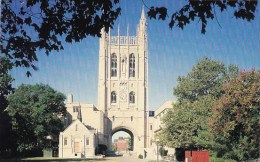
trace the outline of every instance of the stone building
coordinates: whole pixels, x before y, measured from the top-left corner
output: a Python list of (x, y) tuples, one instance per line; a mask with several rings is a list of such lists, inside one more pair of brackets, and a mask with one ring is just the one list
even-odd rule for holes
[(95, 155), (95, 149), (97, 145), (96, 132), (96, 130), (94, 129), (87, 128), (84, 124), (77, 119), (78, 120), (73, 121), (73, 123), (68, 126), (64, 131), (60, 133), (59, 140), (59, 157), (64, 158), (81, 158), (94, 157)]
[(65, 121), (65, 127), (69, 126), (73, 121), (77, 119), (81, 120), (83, 124), (87, 126), (89, 128), (96, 129), (97, 131), (97, 135), (99, 143), (103, 143), (103, 135), (101, 130), (103, 130), (104, 124), (104, 113), (95, 107), (95, 105), (91, 104), (81, 103), (77, 102), (73, 102), (73, 95), (71, 94), (69, 94), (67, 98), (68, 98), (66, 105), (67, 111), (67, 115)]
[[(94, 148), (98, 144), (102, 144), (107, 145), (110, 149), (112, 146), (112, 135), (119, 131), (125, 131), (131, 136), (131, 151), (136, 152), (136, 155), (142, 154), (143, 156), (145, 150), (149, 152), (149, 148), (154, 147), (153, 138), (155, 132), (160, 124), (158, 124), (157, 116), (164, 112), (164, 108), (171, 108), (171, 101), (169, 101), (157, 111), (155, 111), (155, 116), (149, 116), (148, 101), (148, 53), (146, 24), (147, 25), (144, 8), (141, 13), (141, 17), (137, 26), (136, 35), (129, 35), (129, 29), (127, 29), (127, 35), (125, 36), (120, 35), (120, 29), (118, 26), (118, 33), (116, 36), (112, 36), (110, 32), (106, 33), (102, 29), (101, 34), (99, 52), (98, 88), (98, 106), (96, 107), (92, 104), (73, 103), (73, 95), (68, 95), (68, 101), (66, 105), (68, 114), (65, 120), (65, 124), (70, 129), (75, 129), (69, 124), (75, 125), (73, 121), (81, 122), (81, 127), (85, 126), (83, 131), (87, 132), (91, 130), (95, 130), (92, 144)], [(66, 147), (72, 153), (68, 154), (71, 156), (75, 155), (75, 141)], [(60, 139), (59, 149), (64, 152), (66, 150), (63, 144), (64, 140)], [(65, 131), (61, 133), (60, 138), (64, 138)], [(81, 152), (81, 156), (87, 155), (85, 151)], [(75, 138), (73, 133), (69, 132), (71, 135), (71, 139)], [(59, 153), (60, 157), (64, 157), (64, 154)]]
[(103, 137), (104, 141), (103, 142), (109, 146), (112, 146), (112, 135), (119, 131), (125, 131), (129, 133), (134, 144), (132, 150), (142, 152), (143, 148), (147, 147), (147, 114), (148, 110), (147, 106), (148, 98), (148, 54), (147, 45), (146, 20), (144, 10), (142, 10), (140, 21), (135, 36), (130, 36), (128, 31), (126, 36), (121, 36), (119, 27), (117, 36), (113, 36), (109, 33), (102, 32), (102, 36), (100, 40), (99, 57), (98, 94), (98, 109), (103, 112), (105, 117), (104, 122)]
[(117, 152), (120, 153), (126, 153), (128, 150), (128, 144), (129, 138), (119, 137), (119, 138), (114, 140), (113, 144), (115, 147)]
[[(174, 103), (177, 101), (171, 100), (164, 102), (159, 108), (149, 115), (149, 137), (150, 147), (148, 148), (146, 148), (147, 153), (147, 157), (151, 159), (155, 159), (157, 158), (157, 154), (159, 154), (157, 151), (157, 147), (161, 147), (159, 146), (157, 146), (156, 137), (156, 135), (162, 131), (162, 129), (164, 126), (162, 122), (162, 120), (165, 114), (171, 109), (172, 109)], [(174, 156), (175, 154), (175, 150), (174, 148), (164, 147), (164, 149), (168, 151), (168, 155)]]

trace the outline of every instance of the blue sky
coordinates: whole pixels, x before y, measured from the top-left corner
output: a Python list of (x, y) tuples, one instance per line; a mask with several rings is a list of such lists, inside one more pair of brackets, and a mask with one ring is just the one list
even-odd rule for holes
[[(259, 5), (258, 5), (254, 21), (250, 22), (235, 19), (231, 12), (220, 13), (217, 9), (216, 12), (220, 27), (215, 19), (208, 22), (205, 35), (200, 33), (201, 28), (201, 24), (196, 20), (189, 25), (183, 30), (174, 27), (172, 30), (168, 27), (169, 19), (164, 21), (158, 20), (150, 20), (148, 17), (148, 24), (147, 28), (148, 38), (149, 64), (149, 110), (155, 110), (164, 102), (168, 100), (175, 99), (173, 95), (173, 89), (177, 84), (177, 80), (178, 76), (186, 75), (192, 68), (198, 60), (206, 56), (212, 59), (219, 60), (227, 65), (230, 64), (238, 65), (241, 70), (260, 69), (259, 12)], [(15, 79), (14, 86), (18, 86), (23, 83), (27, 84), (44, 83), (65, 94), (72, 93), (74, 96), (74, 101), (78, 101), (84, 103), (92, 103), (97, 105), (98, 58), (99, 42), (99, 38), (88, 37), (79, 43), (65, 44), (63, 51), (57, 52), (53, 52), (47, 57), (41, 50), (38, 54), (39, 62), (36, 63), (39, 69), (38, 71), (32, 71), (32, 77), (28, 78), (25, 76), (26, 69), (20, 68), (16, 68), (10, 73)], [(117, 24), (120, 24), (120, 30), (122, 35), (126, 35), (126, 26), (129, 24), (131, 36), (135, 34), (137, 25), (139, 21), (143, 4), (141, 0), (129, 1), (123, 0), (119, 3), (122, 8), (122, 12), (119, 18), (116, 22), (112, 34), (117, 34)], [(165, 6), (170, 9), (170, 13), (180, 8), (185, 1), (174, 1), (170, 0), (166, 1), (152, 1), (144, 0), (147, 6)]]

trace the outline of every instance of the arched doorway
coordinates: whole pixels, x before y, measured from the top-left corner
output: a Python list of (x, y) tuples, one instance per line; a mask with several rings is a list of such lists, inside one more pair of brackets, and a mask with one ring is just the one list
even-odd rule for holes
[[(112, 141), (111, 143), (115, 145), (117, 146), (115, 147), (127, 147), (126, 151), (133, 151), (134, 149), (134, 136), (133, 134), (129, 129), (125, 128), (117, 128), (113, 130), (111, 134), (111, 141)], [(112, 137), (116, 136), (116, 138), (114, 138)], [(115, 149), (119, 150), (119, 148), (117, 148)], [(112, 140), (113, 138), (114, 140), (113, 142)], [(126, 144), (127, 146), (124, 145)], [(121, 149), (123, 148), (120, 148)]]

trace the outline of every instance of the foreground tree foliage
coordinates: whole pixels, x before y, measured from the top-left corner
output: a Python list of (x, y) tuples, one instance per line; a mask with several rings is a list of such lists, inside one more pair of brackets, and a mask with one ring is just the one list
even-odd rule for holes
[[(1, 3), (2, 14), (1, 21), (2, 34), (1, 35), (1, 53), (5, 54), (8, 58), (12, 59), (16, 66), (31, 67), (36, 70), (37, 69), (33, 63), (33, 62), (38, 60), (36, 53), (37, 51), (42, 50), (48, 55), (52, 51), (58, 51), (63, 49), (62, 38), (65, 38), (65, 41), (70, 43), (73, 41), (78, 42), (89, 35), (92, 36), (100, 36), (100, 32), (103, 27), (107, 32), (109, 28), (113, 26), (114, 22), (120, 13), (120, 8), (115, 6), (120, 0), (95, 1), (97, 0), (80, 1), (68, 0), (55, 1), (43, 0), (3, 0)], [(30, 75), (29, 70), (26, 75)]]
[(160, 135), (161, 141), (165, 144), (171, 147), (179, 148), (194, 149), (206, 149), (211, 148), (214, 144), (212, 133), (209, 130), (208, 118), (212, 115), (212, 101), (217, 98), (221, 97), (221, 88), (222, 84), (226, 82), (230, 79), (236, 77), (238, 73), (238, 68), (234, 66), (226, 67), (223, 63), (205, 58), (197, 63), (193, 68), (191, 72), (186, 76), (178, 78), (178, 84), (176, 88), (174, 88), (174, 95), (176, 95), (178, 99), (177, 103), (173, 105), (173, 109), (167, 113), (163, 119), (163, 123), (165, 124), (165, 127)]
[(11, 70), (13, 65), (12, 64), (6, 57), (1, 57), (0, 55), (0, 157), (3, 156), (7, 155), (10, 150), (13, 147), (11, 127), (11, 119), (5, 110), (7, 107), (8, 106), (7, 95), (13, 92), (12, 84), (13, 78), (8, 74), (9, 70)]
[[(217, 19), (216, 10), (220, 10), (222, 12), (230, 8), (233, 12), (234, 17), (240, 19), (245, 19), (249, 21), (253, 20), (255, 16), (254, 16), (256, 9), (257, 4), (257, 0), (247, 1), (249, 0), (188, 0), (184, 6), (179, 10), (171, 14), (171, 18), (170, 20), (169, 27), (172, 28), (175, 26), (184, 29), (185, 26), (196, 20), (199, 20), (201, 24), (201, 33), (205, 34), (208, 20), (211, 20), (215, 18), (218, 21)], [(157, 19), (156, 18), (164, 20), (168, 14), (167, 9), (166, 7), (151, 7), (149, 11), (148, 12), (148, 16), (151, 18)]]
[[(17, 66), (21, 66), (29, 68), (38, 69), (34, 64), (34, 62), (39, 60), (36, 53), (40, 50), (44, 51), (48, 56), (49, 52), (62, 50), (64, 42), (78, 42), (87, 37), (88, 36), (100, 36), (100, 32), (103, 27), (107, 32), (110, 26), (112, 28), (121, 11), (119, 4), (120, 0), (62, 0), (58, 1), (40, 0), (1, 0), (1, 27), (2, 31), (1, 36), (1, 43), (0, 45), (1, 53), (8, 57)], [(198, 20), (201, 24), (201, 32), (205, 33), (208, 20), (216, 18), (216, 10), (224, 11), (229, 9), (232, 10), (235, 17), (249, 21), (253, 20), (257, 4), (256, 0), (251, 1), (237, 0), (228, 1), (224, 0), (214, 1), (197, 0), (199, 1), (190, 0), (185, 2), (183, 7), (172, 14), (169, 25), (171, 28), (175, 26), (182, 29), (188, 24), (196, 20)], [(160, 19), (165, 20), (168, 15), (167, 7), (149, 6), (148, 15), (151, 19)], [(29, 77), (30, 73), (28, 70), (27, 74)]]
[(52, 146), (53, 141), (57, 140), (59, 132), (63, 129), (63, 124), (60, 118), (64, 115), (66, 110), (64, 102), (66, 96), (54, 90), (48, 85), (36, 84), (38, 85), (22, 85), (18, 87), (15, 91), (15, 93), (8, 96), (9, 105), (7, 111), (10, 116), (12, 120), (12, 126), (14, 133), (17, 145), (17, 149), (19, 152), (23, 152), (40, 149)]
[(233, 79), (224, 85), (222, 89), (224, 93), (222, 97), (214, 102), (213, 110), (213, 114), (210, 121), (211, 129), (214, 135), (215, 140), (218, 144), (214, 148), (218, 156), (227, 158), (231, 158), (239, 161), (243, 161), (251, 159), (255, 159), (259, 158), (259, 153), (260, 145), (259, 147), (260, 127), (260, 71), (253, 70), (248, 72), (241, 72), (239, 76), (235, 79)]

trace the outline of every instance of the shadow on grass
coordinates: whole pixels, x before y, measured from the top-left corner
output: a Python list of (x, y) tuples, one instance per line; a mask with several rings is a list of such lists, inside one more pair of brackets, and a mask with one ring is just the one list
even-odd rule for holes
[(110, 153), (106, 154), (106, 157), (122, 157), (124, 155), (120, 154), (120, 155), (113, 153)]
[(111, 159), (101, 158), (103, 159), (93, 159), (89, 158), (89, 159), (82, 158), (78, 159), (72, 158), (49, 158), (39, 157), (35, 157), (33, 158), (16, 158), (4, 159), (0, 159), (0, 162), (41, 162), (45, 161), (52, 162), (79, 162), (77, 161), (84, 162), (100, 162), (104, 161), (111, 162)]

